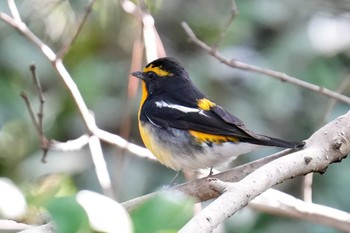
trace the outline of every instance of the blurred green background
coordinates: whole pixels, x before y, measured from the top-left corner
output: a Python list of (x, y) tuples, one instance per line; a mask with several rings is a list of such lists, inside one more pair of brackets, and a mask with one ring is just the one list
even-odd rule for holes
[[(162, 1), (147, 1), (168, 56), (176, 57), (187, 69), (196, 85), (212, 99), (245, 121), (248, 126), (256, 131), (264, 134), (296, 141), (306, 139), (322, 125), (330, 99), (322, 95), (259, 74), (242, 71), (225, 66), (190, 42), (181, 27), (181, 21), (187, 22), (199, 38), (210, 44), (215, 43), (230, 16), (231, 1), (194, 0)], [(48, 179), (52, 187), (46, 188), (61, 195), (72, 194), (81, 189), (101, 191), (96, 177), (88, 148), (73, 152), (49, 152), (46, 165), (40, 162), (41, 153), (38, 139), (20, 94), (22, 90), (27, 92), (34, 107), (38, 108), (38, 99), (29, 70), (29, 64), (35, 64), (45, 95), (44, 127), (47, 138), (65, 141), (79, 137), (84, 131), (84, 127), (70, 95), (47, 60), (40, 51), (8, 25), (0, 21), (0, 176), (10, 177), (33, 201), (40, 193), (40, 188)], [(350, 43), (350, 3), (345, 0), (330, 1), (274, 0), (238, 0), (237, 5), (240, 13), (229, 28), (218, 50), (228, 58), (234, 58), (255, 65), (283, 72), (301, 79), (336, 91), (345, 79), (349, 79)], [(80, 35), (64, 59), (64, 63), (77, 85), (88, 106), (94, 113), (99, 127), (119, 135), (124, 129), (126, 118), (131, 122), (129, 141), (142, 145), (137, 126), (137, 114), (140, 91), (135, 99), (127, 100), (128, 75), (130, 71), (133, 42), (139, 33), (136, 20), (122, 10), (118, 1), (97, 1)], [(160, 164), (140, 159), (105, 143), (103, 148), (118, 200), (123, 201), (157, 190), (169, 183), (175, 173)], [(55, 51), (74, 33), (88, 3), (84, 0), (64, 1), (54, 0), (48, 1), (26, 0), (17, 2), (22, 18), (35, 33)], [(226, 221), (226, 232), (314, 232), (329, 233), (337, 231), (321, 225), (263, 214), (246, 208)], [(315, 174), (313, 197), (315, 202), (350, 212), (349, 160), (345, 160), (329, 167), (324, 175)], [(300, 177), (278, 186), (285, 191), (300, 198)], [(327, 122), (349, 110), (349, 106), (337, 102), (327, 118)], [(264, 150), (240, 158), (233, 164), (241, 164), (268, 154), (273, 150)], [(6, 2), (0, 0), (0, 11), (9, 13)], [(350, 95), (350, 89), (346, 88), (345, 94)]]

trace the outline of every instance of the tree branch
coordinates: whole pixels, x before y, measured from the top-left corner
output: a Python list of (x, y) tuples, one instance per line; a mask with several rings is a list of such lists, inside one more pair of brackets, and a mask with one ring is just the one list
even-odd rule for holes
[(112, 186), (112, 183), (108, 172), (107, 165), (107, 164), (104, 158), (100, 141), (97, 136), (93, 135), (89, 137), (89, 145), (94, 165), (95, 165), (95, 171), (100, 184), (105, 195), (113, 199), (116, 199)]
[(88, 17), (92, 10), (93, 4), (97, 1), (95, 0), (91, 0), (89, 4), (86, 8), (84, 15), (81, 21), (78, 26), (76, 31), (69, 41), (65, 43), (57, 53), (58, 55), (56, 56), (60, 59), (62, 59), (69, 50), (72, 45), (73, 44), (80, 33)]
[[(287, 149), (274, 154), (273, 154), (240, 166), (235, 167), (229, 170), (213, 175), (212, 178), (216, 178), (224, 181), (231, 182), (236, 182), (240, 180), (258, 168), (276, 159), (288, 154), (293, 150)], [(209, 187), (209, 183), (207, 181), (207, 177), (199, 179), (190, 181), (186, 183), (182, 184), (169, 188), (170, 191), (179, 191), (183, 193), (196, 199), (197, 201), (202, 202), (215, 198), (217, 198), (220, 194)], [(156, 195), (158, 192), (153, 193), (149, 194), (121, 203), (129, 212), (141, 205), (143, 202)]]
[(35, 129), (37, 132), (39, 136), (40, 134), (40, 127), (37, 121), (36, 120), (36, 119), (33, 109), (31, 105), (27, 94), (25, 93), (27, 92), (22, 91), (21, 94), (20, 94), (25, 103), (31, 119)]
[(37, 114), (38, 120), (37, 118), (39, 128), (38, 131), (38, 132), (41, 138), (42, 137), (44, 136), (43, 130), (43, 126), (44, 108), (45, 99), (44, 97), (39, 79), (38, 79), (36, 71), (36, 67), (34, 64), (30, 65), (30, 70), (32, 74), (33, 82), (37, 90), (38, 95), (40, 104), (39, 105), (39, 111)]
[(213, 48), (217, 49), (222, 41), (225, 35), (226, 34), (229, 27), (232, 23), (238, 14), (239, 14), (237, 6), (235, 0), (231, 0), (231, 13), (229, 18), (219, 36), (216, 42), (214, 43)]
[[(61, 59), (55, 54), (51, 48), (44, 43), (19, 19), (13, 18), (6, 14), (0, 11), (0, 19), (1, 19), (16, 29), (26, 38), (38, 47), (40, 48), (43, 53), (52, 64), (62, 80), (71, 94), (78, 108), (84, 123), (87, 129), (88, 133), (93, 135), (93, 131), (97, 129), (94, 118), (91, 114), (84, 101), (75, 83), (66, 69), (63, 64)], [(106, 169), (106, 166), (99, 166), (105, 163), (99, 139), (92, 138), (89, 142), (90, 146), (90, 151), (92, 155), (97, 172), (97, 176), (104, 191), (107, 196), (112, 196), (112, 188), (107, 169), (103, 171), (99, 169)], [(18, 11), (15, 5), (13, 3), (11, 11), (14, 12)], [(39, 130), (40, 135), (40, 126), (36, 123), (34, 123), (35, 127)], [(21, 95), (26, 101), (25, 95)], [(108, 179), (105, 178), (107, 173)], [(34, 81), (36, 77), (33, 77)], [(31, 115), (35, 115), (32, 112)], [(34, 76), (36, 74), (33, 72)], [(101, 179), (101, 174), (103, 175)], [(41, 86), (37, 86), (38, 88)]]
[(21, 18), (18, 10), (14, 0), (8, 0), (8, 6), (12, 15), (12, 17), (16, 20), (20, 22), (22, 22), (22, 19)]
[(129, 0), (124, 0), (120, 2), (122, 7), (125, 12), (131, 15), (140, 23), (142, 23), (142, 28), (143, 40), (145, 47), (146, 59), (148, 63), (160, 57), (166, 56), (165, 50), (156, 28), (154, 24), (154, 20), (153, 16), (144, 9), (145, 7), (143, 2), (140, 2), (139, 6), (135, 4)]
[(303, 201), (292, 196), (277, 190), (269, 189), (263, 193), (259, 196), (252, 200), (249, 204), (249, 206), (257, 210), (263, 211), (263, 212), (276, 215), (296, 218), (304, 221), (307, 220), (316, 223), (330, 226), (341, 231), (346, 232), (350, 232), (350, 214), (346, 212), (340, 210), (325, 206)]
[(33, 111), (30, 104), (29, 99), (25, 98), (23, 94), (25, 93), (23, 92), (22, 91), (22, 96), (26, 103), (31, 116), (33, 122), (35, 121), (36, 122), (34, 125), (37, 130), (38, 135), (41, 143), (41, 148), (43, 152), (42, 158), (42, 162), (45, 163), (46, 161), (46, 156), (50, 146), (50, 141), (45, 137), (43, 127), (44, 107), (45, 100), (44, 96), (39, 79), (38, 79), (36, 71), (36, 66), (33, 64), (29, 66), (32, 76), (33, 82), (37, 90), (38, 95), (39, 99), (39, 110), (37, 114), (37, 120), (32, 114)]
[(223, 63), (231, 67), (263, 74), (277, 79), (281, 81), (287, 82), (306, 89), (322, 94), (326, 96), (347, 104), (350, 105), (350, 98), (346, 96), (330, 90), (326, 88), (312, 84), (308, 82), (304, 81), (280, 72), (268, 69), (263, 68), (245, 63), (234, 59), (230, 60), (225, 58), (215, 49), (211, 47), (196, 37), (194, 33), (187, 23), (183, 22), (182, 26), (189, 37), (191, 41), (203, 49), (218, 60)]
[(98, 128), (94, 122), (86, 105), (76, 85), (72, 79), (70, 75), (64, 66), (61, 59), (57, 59), (56, 54), (34, 34), (32, 33), (24, 23), (17, 21), (8, 15), (0, 11), (0, 19), (7, 23), (11, 26), (16, 29), (26, 38), (39, 48), (42, 52), (53, 65), (59, 76), (66, 86), (77, 106), (81, 116), (85, 125), (88, 130), (88, 134), (93, 134), (99, 137), (99, 139), (111, 144), (127, 150), (132, 153), (140, 157), (147, 158), (151, 160), (156, 160), (154, 156), (146, 149), (129, 142), (117, 135), (108, 132)]
[(232, 183), (220, 181), (212, 178), (209, 182), (212, 187), (220, 187), (225, 186), (223, 194), (192, 219), (182, 228), (180, 232), (210, 232), (225, 219), (229, 217), (246, 205), (253, 199), (269, 188), (288, 179), (294, 178), (295, 176), (304, 175), (311, 172), (325, 172), (327, 166), (334, 162), (338, 162), (345, 158), (350, 151), (350, 111), (344, 115), (339, 117), (322, 128), (313, 134), (307, 141), (304, 149), (277, 159), (261, 167), (250, 174), (237, 183)]

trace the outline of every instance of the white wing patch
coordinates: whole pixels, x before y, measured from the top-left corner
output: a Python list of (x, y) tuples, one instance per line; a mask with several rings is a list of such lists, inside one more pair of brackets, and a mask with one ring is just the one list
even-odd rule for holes
[(196, 108), (192, 108), (175, 104), (169, 104), (163, 101), (158, 101), (154, 103), (156, 104), (156, 106), (160, 108), (168, 108), (175, 109), (182, 112), (186, 113), (195, 112), (201, 113), (203, 111), (201, 110)]

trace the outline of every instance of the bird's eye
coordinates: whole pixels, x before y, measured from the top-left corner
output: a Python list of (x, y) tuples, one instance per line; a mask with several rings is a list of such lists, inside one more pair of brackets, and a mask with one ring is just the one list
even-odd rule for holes
[(158, 76), (153, 72), (150, 72), (149, 71), (148, 76), (150, 79), (154, 79)]

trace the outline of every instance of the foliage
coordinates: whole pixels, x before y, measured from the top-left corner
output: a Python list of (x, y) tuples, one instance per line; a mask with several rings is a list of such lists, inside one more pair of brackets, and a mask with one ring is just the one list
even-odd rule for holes
[(145, 203), (132, 213), (132, 217), (134, 224), (135, 228), (135, 232), (150, 233), (167, 233), (178, 232), (185, 223), (192, 217), (193, 207), (194, 202), (185, 197), (178, 194), (173, 194), (165, 193), (160, 195), (153, 198)]

